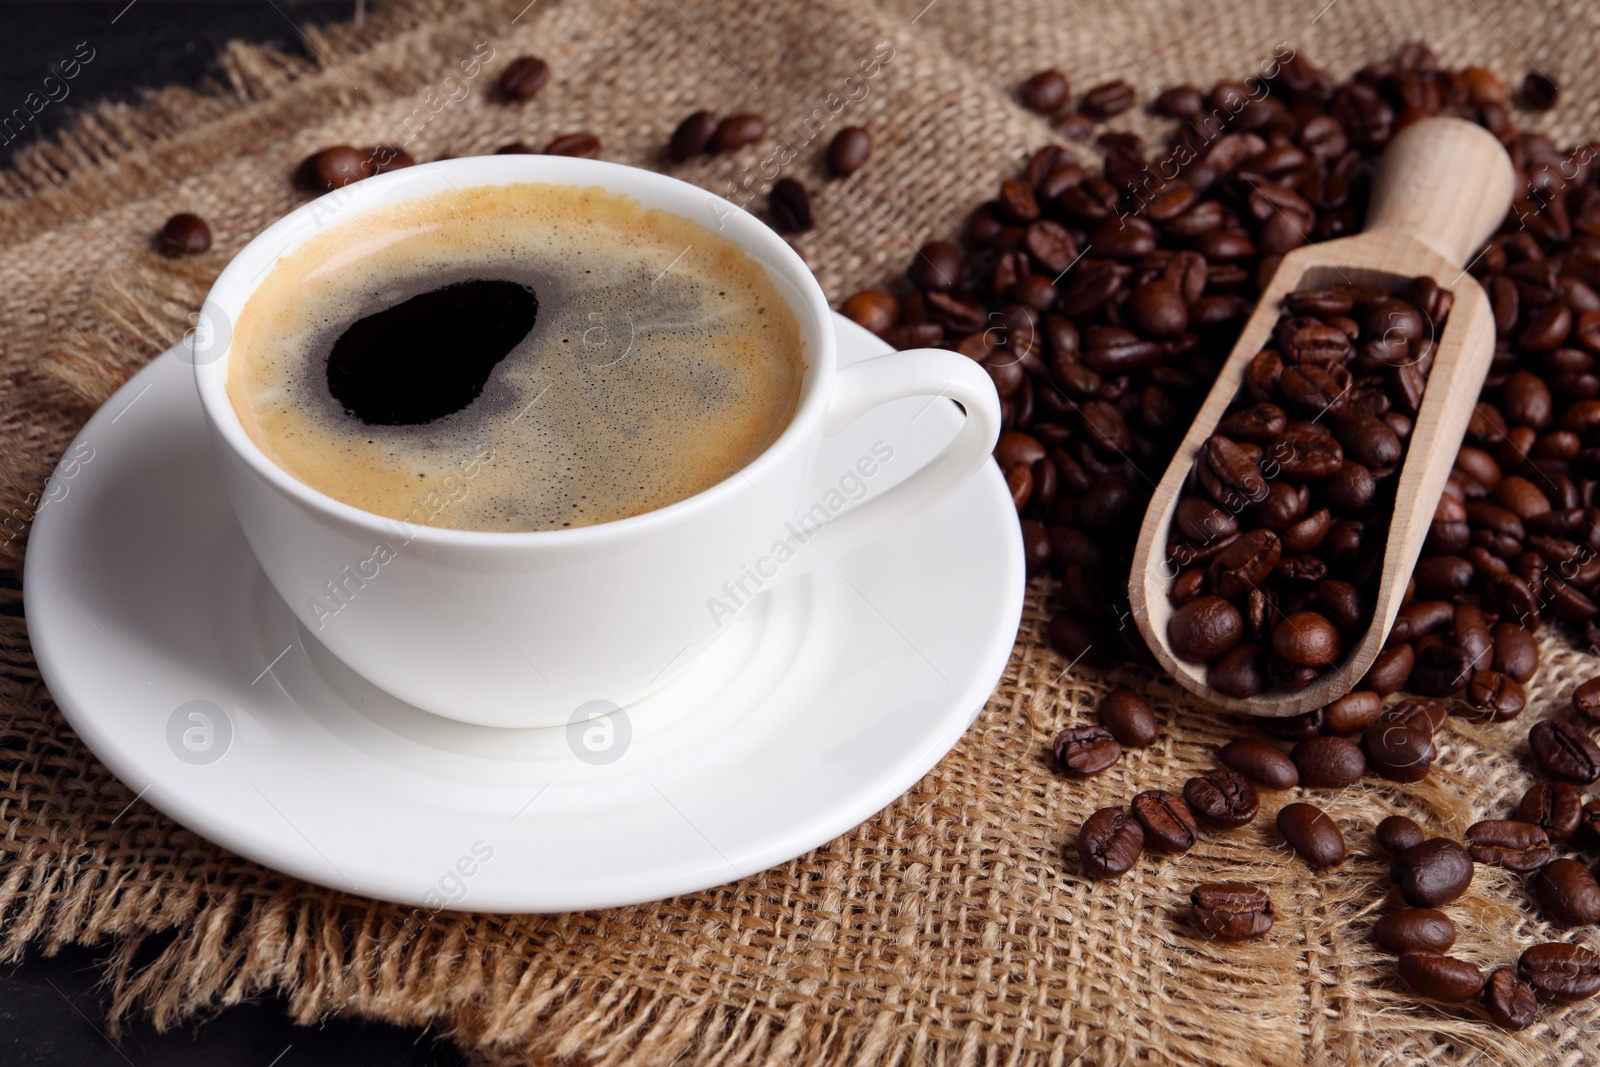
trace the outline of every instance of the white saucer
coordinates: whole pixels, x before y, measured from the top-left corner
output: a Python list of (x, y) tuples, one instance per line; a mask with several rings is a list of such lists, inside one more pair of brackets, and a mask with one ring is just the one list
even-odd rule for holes
[[(403, 704), (357, 677), (302, 631), (254, 563), (219, 483), (189, 366), (169, 351), (136, 375), (91, 419), (57, 471), (31, 534), (23, 590), (32, 648), (54, 698), (85, 743), (131, 790), (187, 827), (253, 860), (319, 884), (422, 907), (518, 912), (576, 910), (623, 905), (708, 888), (789, 860), (847, 831), (904, 793), (954, 745), (990, 695), (1007, 661), (1021, 614), (1025, 576), (1017, 521), (1003, 480), (993, 463), (934, 510), (893, 536), (765, 594), (740, 615), (734, 630), (663, 690), (609, 718), (563, 729), (501, 730), (452, 722)], [(948, 400), (902, 400), (875, 410), (823, 447), (813, 480), (819, 494), (882, 438), (896, 450), (870, 489), (879, 493), (931, 457), (954, 433), (960, 419)], [(881, 340), (837, 317), (842, 364), (887, 350)]]

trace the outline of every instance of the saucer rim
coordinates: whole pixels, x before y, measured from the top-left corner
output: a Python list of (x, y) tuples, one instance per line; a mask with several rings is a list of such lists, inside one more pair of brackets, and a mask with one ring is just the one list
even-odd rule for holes
[[(983, 709), (1009, 662), (1024, 604), (1026, 585), (1020, 530), (1013, 520), (997, 564), (1007, 577), (993, 593), (998, 618), (1014, 620), (1006, 634), (993, 634), (959, 692), (941, 701), (942, 713), (930, 718), (920, 744), (904, 749), (900, 759), (878, 770), (859, 791), (835, 795), (829, 803), (793, 819), (717, 857), (636, 873), (625, 883), (602, 885), (570, 880), (552, 884), (555, 894), (518, 886), (502, 892), (495, 883), (475, 884), (459, 911), (501, 913), (557, 912), (638, 904), (727, 884), (730, 866), (743, 879), (806, 854), (862, 824), (906, 793), (954, 747)], [(237, 811), (210, 806), (176, 775), (153, 778), (138, 795), (178, 824), (216, 844), (269, 869), (321, 886), (402, 905), (419, 905), (439, 911), (417, 894), (418, 885), (402, 871), (345, 858), (345, 867), (336, 869), (350, 884), (338, 885), (315, 862), (316, 845), (309, 851), (285, 848), (270, 836), (249, 833)], [(82, 711), (98, 697), (81, 692), (71, 658), (44, 632), (67, 606), (50, 604), (36, 591), (50, 552), (27, 555), (24, 566), (24, 601), (35, 658), (56, 705), (90, 750), (126, 786), (138, 791), (146, 770), (116, 745), (95, 714)], [(881, 340), (835, 313), (834, 322), (842, 366), (846, 353), (868, 356), (889, 349)], [(145, 385), (160, 360), (181, 360), (173, 348), (136, 373), (90, 419), (73, 443), (102, 428), (119, 398)], [(991, 460), (964, 489), (990, 497), (987, 505), (1015, 515), (1002, 475)], [(32, 534), (46, 533), (62, 518), (44, 514)]]

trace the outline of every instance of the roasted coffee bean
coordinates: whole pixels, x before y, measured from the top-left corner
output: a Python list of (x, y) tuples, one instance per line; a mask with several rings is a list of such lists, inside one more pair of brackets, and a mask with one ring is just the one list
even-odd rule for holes
[(1099, 724), (1115, 737), (1118, 743), (1126, 747), (1147, 747), (1158, 739), (1158, 722), (1152, 708), (1142, 697), (1128, 690), (1118, 689), (1110, 692), (1102, 700), (1097, 710)]
[(830, 171), (837, 177), (848, 178), (865, 165), (871, 154), (872, 140), (868, 130), (858, 126), (850, 126), (842, 129), (835, 135), (829, 146), (826, 159)]
[(1478, 105), (1504, 105), (1507, 101), (1507, 90), (1499, 77), (1487, 68), (1474, 66), (1464, 69), (1461, 73), (1470, 101)]
[(1029, 575), (1040, 573), (1050, 561), (1052, 550), (1048, 535), (1043, 525), (1033, 520), (1024, 519), (1019, 522), (1022, 537), (1026, 570)]
[(1431, 738), (1444, 726), (1448, 719), (1448, 710), (1442, 703), (1424, 698), (1411, 697), (1402, 700), (1383, 711), (1374, 726), (1398, 726), (1416, 730)]
[(1578, 861), (1565, 858), (1550, 861), (1540, 869), (1531, 882), (1531, 887), (1546, 916), (1558, 923), (1569, 926), (1593, 924), (1600, 921), (1600, 886), (1591, 872)]
[(1243, 635), (1243, 618), (1235, 607), (1221, 597), (1207, 595), (1188, 601), (1175, 610), (1168, 623), (1168, 638), (1175, 653), (1185, 659), (1211, 662), (1238, 645)]
[(1290, 692), (1298, 692), (1317, 680), (1319, 672), (1316, 668), (1297, 666), (1275, 655), (1269, 655), (1266, 660), (1265, 670), (1268, 680), (1281, 691)]
[(1318, 486), (1320, 500), (1331, 509), (1348, 512), (1362, 511), (1372, 505), (1376, 492), (1376, 483), (1371, 470), (1352, 460), (1345, 460), (1336, 473), (1320, 482)]
[(1066, 139), (1078, 141), (1088, 141), (1093, 135), (1095, 127), (1094, 119), (1080, 112), (1070, 111), (1057, 117), (1053, 122), (1058, 133)]
[(180, 213), (172, 216), (166, 221), (158, 235), (157, 242), (162, 251), (174, 256), (200, 253), (209, 250), (212, 238), (209, 226), (203, 218), (191, 213)]
[(1135, 102), (1135, 91), (1132, 85), (1119, 79), (1097, 85), (1089, 90), (1080, 102), (1080, 106), (1084, 112), (1097, 118), (1105, 118), (1114, 116), (1130, 109)]
[(1557, 1002), (1574, 1002), (1588, 999), (1600, 991), (1600, 955), (1581, 945), (1552, 942), (1532, 946), (1524, 951), (1518, 961), (1517, 974), (1532, 987), (1541, 999)]
[(1383, 420), (1369, 415), (1359, 415), (1338, 420), (1336, 435), (1345, 452), (1352, 460), (1370, 468), (1383, 468), (1399, 462), (1404, 448), (1400, 439)]
[(1265, 458), (1276, 465), (1283, 475), (1298, 481), (1309, 481), (1328, 477), (1338, 472), (1344, 461), (1343, 450), (1338, 440), (1322, 433), (1296, 430), (1283, 433), (1270, 441), (1265, 448)]
[(1452, 555), (1440, 555), (1418, 561), (1414, 574), (1419, 593), (1434, 597), (1451, 597), (1463, 592), (1470, 587), (1473, 575), (1471, 564), (1463, 557)]
[(841, 310), (845, 316), (871, 332), (881, 336), (899, 324), (901, 313), (899, 301), (890, 293), (880, 290), (867, 290), (856, 293), (846, 300)]
[(720, 121), (710, 143), (711, 149), (716, 152), (731, 151), (758, 142), (766, 136), (767, 129), (765, 121), (759, 114), (744, 113), (726, 117)]
[(1254, 786), (1241, 775), (1231, 769), (1220, 768), (1185, 781), (1182, 797), (1200, 821), (1218, 829), (1230, 829), (1247, 824), (1254, 819), (1260, 808), (1259, 794)]
[(550, 141), (544, 148), (544, 154), (589, 159), (600, 159), (602, 147), (599, 137), (591, 132), (577, 132), (559, 136)]
[(1024, 82), (1019, 92), (1020, 101), (1030, 110), (1048, 115), (1058, 110), (1066, 103), (1069, 93), (1069, 84), (1066, 76), (1057, 70), (1048, 69), (1034, 75)]
[(1046, 630), (1052, 646), (1073, 662), (1081, 661), (1103, 665), (1109, 662), (1109, 655), (1105, 648), (1107, 643), (1097, 624), (1086, 617), (1061, 612), (1052, 618)]
[(331, 191), (370, 176), (374, 172), (371, 158), (359, 149), (344, 144), (324, 149), (306, 158), (300, 166), (297, 175), (302, 184), (317, 191)]
[(1192, 921), (1197, 928), (1210, 935), (1225, 940), (1242, 940), (1264, 935), (1271, 929), (1275, 916), (1271, 901), (1265, 892), (1254, 886), (1242, 883), (1204, 883), (1192, 890), (1190, 898)]
[(1323, 733), (1346, 735), (1362, 731), (1374, 723), (1382, 712), (1382, 699), (1376, 692), (1357, 690), (1343, 696), (1323, 709)]
[(1457, 935), (1456, 924), (1444, 913), (1433, 909), (1407, 908), (1386, 915), (1377, 921), (1372, 928), (1372, 935), (1377, 944), (1386, 951), (1397, 954), (1415, 950), (1446, 952), (1454, 945)]
[(1188, 806), (1179, 798), (1163, 790), (1149, 790), (1135, 795), (1130, 805), (1132, 812), (1143, 828), (1145, 842), (1165, 852), (1180, 853), (1192, 847), (1198, 841), (1198, 829), (1195, 819)]
[(937, 345), (944, 334), (944, 326), (931, 322), (920, 322), (916, 323), (903, 323), (883, 332), (883, 339), (898, 349), (926, 349)]
[(912, 281), (925, 291), (946, 291), (956, 288), (961, 282), (963, 256), (958, 246), (949, 241), (935, 240), (923, 245), (910, 265), (909, 271)]
[(1546, 74), (1535, 69), (1526, 75), (1523, 85), (1523, 101), (1530, 108), (1541, 111), (1552, 109), (1557, 103), (1560, 91), (1558, 83)]
[(1146, 335), (1163, 339), (1176, 338), (1184, 333), (1188, 325), (1188, 312), (1181, 293), (1176, 285), (1164, 279), (1157, 279), (1135, 288), (1127, 301), (1126, 310), (1133, 325)]
[(1323, 732), (1324, 718), (1322, 709), (1317, 709), (1300, 715), (1280, 717), (1257, 716), (1254, 721), (1258, 728), (1269, 736), (1282, 740), (1294, 742), (1307, 740), (1317, 736)]
[(1504, 721), (1514, 718), (1522, 712), (1526, 703), (1526, 697), (1521, 685), (1511, 678), (1496, 671), (1482, 670), (1473, 673), (1463, 696), (1469, 705), (1486, 713), (1492, 721)]
[(1120, 807), (1104, 807), (1092, 813), (1082, 826), (1077, 841), (1078, 852), (1085, 874), (1096, 879), (1114, 878), (1127, 872), (1136, 863), (1143, 848), (1144, 835), (1140, 823)]
[(1258, 786), (1276, 790), (1291, 789), (1299, 783), (1299, 774), (1293, 762), (1279, 749), (1265, 742), (1247, 739), (1237, 739), (1223, 746), (1218, 753), (1219, 762), (1247, 778)]
[(1238, 519), (1234, 514), (1206, 499), (1198, 496), (1189, 496), (1181, 499), (1175, 511), (1174, 523), (1182, 535), (1202, 545), (1223, 541), (1236, 535), (1239, 529)]
[(1534, 784), (1523, 796), (1516, 810), (1516, 819), (1539, 826), (1545, 833), (1549, 841), (1558, 843), (1568, 840), (1581, 828), (1584, 812), (1584, 802), (1577, 790), (1565, 782), (1546, 782)]
[(1502, 479), (1494, 490), (1493, 497), (1494, 502), (1515, 513), (1521, 520), (1526, 521), (1537, 515), (1543, 514), (1551, 510), (1550, 500), (1535, 483), (1520, 476), (1512, 475)]
[(1197, 596), (1203, 595), (1205, 591), (1205, 573), (1197, 568), (1185, 572), (1175, 580), (1170, 596), (1173, 604), (1180, 604)]
[[(1580, 810), (1580, 815), (1577, 832), (1581, 834), (1582, 839), (1586, 845), (1592, 846), (1600, 845), (1600, 800), (1592, 800), (1583, 804)], [(1566, 783), (1555, 783), (1562, 786)]]
[(1414, 641), (1452, 625), (1454, 617), (1454, 603), (1444, 599), (1413, 599), (1400, 609), (1391, 635), (1393, 639)]
[(1408, 682), (1409, 688), (1415, 692), (1430, 696), (1445, 696), (1460, 692), (1466, 685), (1470, 676), (1472, 663), (1469, 654), (1458, 646), (1446, 644), (1441, 638), (1419, 642), (1418, 661)]
[(1064, 729), (1056, 737), (1052, 745), (1058, 767), (1069, 774), (1078, 777), (1085, 777), (1100, 773), (1112, 766), (1121, 758), (1122, 748), (1112, 733), (1099, 725)]
[(1337, 662), (1343, 653), (1343, 643), (1337, 628), (1322, 614), (1315, 612), (1300, 612), (1282, 618), (1273, 629), (1272, 642), (1273, 651), (1284, 660), (1297, 666), (1314, 667), (1325, 667)]
[(1539, 659), (1537, 646), (1530, 632), (1515, 623), (1499, 622), (1492, 629), (1494, 648), (1492, 669), (1505, 674), (1520, 683), (1525, 684), (1530, 681), (1537, 669)]
[(1471, 856), (1457, 842), (1433, 837), (1396, 855), (1389, 874), (1399, 888), (1403, 899), (1413, 907), (1430, 908), (1445, 904), (1460, 897), (1471, 884), (1474, 868)]
[[(1366, 610), (1362, 602), (1362, 594), (1349, 582), (1342, 582), (1334, 576), (1317, 583), (1317, 604), (1346, 637), (1357, 637), (1366, 633)], [(1283, 533), (1283, 545), (1287, 553), (1312, 552), (1333, 527), (1326, 507), (1321, 507)], [(1297, 541), (1307, 530), (1306, 523), (1311, 523), (1312, 542)]]
[(1484, 1007), (1491, 1020), (1503, 1029), (1519, 1031), (1531, 1026), (1537, 1017), (1538, 1003), (1535, 988), (1509, 967), (1499, 967), (1490, 974), (1483, 992)]
[(1414, 652), (1410, 644), (1401, 644), (1384, 650), (1377, 657), (1360, 684), (1361, 688), (1373, 691), (1385, 697), (1402, 687), (1414, 666)]
[(1184, 85), (1162, 91), (1152, 106), (1157, 114), (1173, 118), (1188, 118), (1198, 114), (1205, 108), (1204, 92), (1194, 86)]
[(1543, 829), (1534, 824), (1517, 820), (1483, 820), (1469, 827), (1465, 836), (1466, 845), (1474, 861), (1525, 873), (1541, 868), (1551, 859), (1550, 841)]
[(1298, 855), (1315, 869), (1340, 864), (1345, 857), (1346, 852), (1344, 839), (1336, 823), (1321, 810), (1308, 803), (1291, 803), (1281, 808), (1276, 818), (1277, 829)]
[(1344, 367), (1336, 366), (1330, 370), (1314, 365), (1302, 364), (1284, 369), (1279, 384), (1279, 391), (1289, 411), (1311, 418), (1319, 418), (1329, 413), (1338, 416), (1350, 391), (1350, 374)]
[(1053, 276), (1063, 275), (1078, 258), (1077, 244), (1071, 232), (1059, 223), (1049, 219), (1040, 219), (1029, 225), (1024, 236), (1025, 249), (1038, 265)]
[(1572, 693), (1571, 702), (1574, 710), (1580, 718), (1592, 723), (1600, 724), (1600, 676), (1579, 684)]
[(1207, 670), (1207, 686), (1221, 693), (1238, 698), (1246, 698), (1257, 695), (1264, 690), (1266, 683), (1261, 664), (1263, 649), (1256, 644), (1241, 644), (1211, 663)]
[(814, 201), (810, 193), (799, 180), (787, 176), (775, 182), (768, 197), (772, 214), (780, 229), (791, 232), (803, 232), (814, 227), (816, 220), (816, 211)]
[(708, 150), (719, 124), (717, 116), (711, 112), (702, 110), (693, 113), (684, 119), (675, 130), (669, 142), (668, 155), (674, 162), (683, 162)]
[(1003, 215), (1016, 223), (1024, 225), (1032, 222), (1040, 217), (1041, 211), (1032, 186), (1024, 181), (1007, 181), (1002, 183), (999, 202)]
[(1398, 964), (1400, 976), (1414, 990), (1420, 994), (1441, 1001), (1454, 1003), (1473, 999), (1482, 992), (1486, 980), (1482, 970), (1469, 962), (1437, 952), (1426, 950), (1411, 950), (1401, 954)]
[(1366, 770), (1366, 760), (1359, 746), (1346, 738), (1335, 736), (1320, 736), (1295, 745), (1289, 754), (1299, 773), (1300, 784), (1307, 787), (1342, 788), (1359, 780)]
[[(984, 326), (982, 306), (973, 301), (940, 291), (931, 291), (924, 294), (923, 304), (927, 313), (935, 323), (960, 332), (976, 331)], [(1018, 358), (1013, 353), (1004, 353), (1000, 367), (1015, 368), (1016, 372), (1013, 383), (1009, 389), (1002, 387), (1002, 398), (1008, 398), (1022, 383), (1025, 373)], [(987, 366), (994, 367), (993, 356), (983, 360)]]
[(1552, 777), (1579, 785), (1590, 784), (1600, 777), (1600, 749), (1584, 730), (1568, 722), (1557, 720), (1545, 720), (1535, 725), (1529, 732), (1529, 745), (1535, 759), (1543, 770)]
[(1384, 778), (1401, 782), (1418, 782), (1427, 776), (1436, 753), (1429, 734), (1406, 725), (1386, 724), (1380, 721), (1367, 728), (1362, 738), (1362, 748), (1368, 767)]
[(1257, 529), (1241, 535), (1226, 545), (1215, 558), (1211, 567), (1211, 580), (1218, 593), (1224, 597), (1238, 597), (1246, 595), (1263, 584), (1281, 559), (1281, 541), (1271, 530)]
[(537, 94), (549, 81), (550, 69), (545, 61), (537, 57), (523, 56), (513, 60), (502, 73), (498, 81), (498, 88), (506, 99), (517, 101), (527, 100)]
[(384, 145), (378, 145), (364, 150), (371, 163), (374, 174), (387, 173), (416, 165), (416, 161), (413, 156), (402, 148)]
[(1375, 835), (1379, 845), (1392, 854), (1397, 854), (1424, 842), (1425, 836), (1419, 825), (1408, 817), (1399, 815), (1392, 815), (1381, 820), (1376, 829)]
[(1240, 409), (1218, 423), (1217, 433), (1230, 439), (1264, 445), (1285, 432), (1287, 428), (1287, 416), (1281, 408), (1274, 404), (1262, 403)]

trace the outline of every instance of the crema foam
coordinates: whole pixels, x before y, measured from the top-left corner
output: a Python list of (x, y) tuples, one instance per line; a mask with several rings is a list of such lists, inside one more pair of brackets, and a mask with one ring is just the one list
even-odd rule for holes
[(584, 526), (643, 514), (692, 496), (739, 472), (777, 439), (795, 413), (805, 369), (804, 346), (795, 316), (763, 268), (732, 242), (695, 223), (600, 188), (518, 183), (446, 192), (363, 213), (300, 246), (276, 263), (234, 323), (226, 390), (250, 438), (279, 466), (311, 488), (369, 512), (412, 523), (485, 531), (532, 531)]

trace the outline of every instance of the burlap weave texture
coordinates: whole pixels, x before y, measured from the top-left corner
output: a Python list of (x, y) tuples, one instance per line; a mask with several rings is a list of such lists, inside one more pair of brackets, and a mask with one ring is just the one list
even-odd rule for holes
[[(1430, 781), (1405, 792), (1371, 781), (1320, 799), (1354, 846), (1344, 866), (1313, 876), (1272, 831), (1277, 794), (1250, 828), (1206, 839), (1183, 858), (1147, 857), (1119, 883), (1089, 884), (1060, 852), (1088, 811), (1195, 774), (1241, 726), (1195, 709), (1174, 687), (1144, 673), (1074, 669), (1040, 640), (1048, 584), (1031, 588), (1022, 631), (1000, 687), (963, 742), (911, 792), (861, 827), (808, 855), (751, 879), (662, 903), (581, 915), (526, 917), (442, 914), (419, 926), (401, 909), (298, 883), (223, 852), (144, 805), (85, 751), (50, 703), (29, 653), (14, 582), (0, 586), (0, 952), (80, 940), (107, 946), (119, 1011), (147, 1011), (164, 1024), (277, 987), (306, 1021), (335, 1010), (439, 1027), (491, 1062), (976, 1064), (1585, 1063), (1600, 1057), (1600, 1003), (1554, 1011), (1518, 1036), (1494, 1030), (1477, 1010), (1428, 1004), (1405, 992), (1365, 931), (1391, 904), (1371, 825), (1402, 810), (1444, 835), (1503, 812), (1527, 785), (1526, 724), (1558, 707), (1595, 664), (1554, 636), (1541, 637), (1544, 661), (1521, 722), (1492, 727), (1452, 720)], [(458, 7), (418, 0), (311, 37), (312, 63), (234, 46), (214, 93), (161, 92), (142, 107), (102, 108), (58, 144), (28, 150), (0, 180), (0, 511), (25, 521), (48, 472), (94, 405), (181, 334), (211, 279), (252, 234), (305, 199), (287, 180), (295, 162), (324, 144), (401, 142), (421, 160), (594, 129), (610, 159), (658, 168), (672, 126), (692, 109), (760, 110), (798, 155), (788, 170), (817, 190), (822, 225), (795, 242), (834, 300), (899, 273), (920, 241), (946, 235), (1053, 131), (1013, 102), (1014, 86), (1043, 65), (1065, 69), (1078, 90), (1120, 76), (1148, 102), (1160, 86), (1250, 74), (1284, 42), (1341, 75), (1425, 36), (1447, 64), (1486, 64), (1515, 82), (1533, 61), (1563, 81), (1563, 106), (1536, 122), (1564, 144), (1596, 137), (1591, 55), (1600, 11), (1575, 1), (1534, 7), (1506, 0), (1181, 3), (919, 0), (770, 6), (706, 0), (514, 1)], [(1115, 683), (1143, 691), (1161, 711), (1163, 739), (1090, 782), (1067, 782), (1049, 771), (1045, 743), (1061, 727), (1086, 721), (1099, 694)], [(1537, 939), (1597, 940), (1589, 931), (1560, 932), (1529, 913), (1521, 879), (1482, 867), (1469, 897), (1454, 905), (1463, 957), (1497, 967)], [(1218, 874), (1266, 885), (1281, 916), (1269, 938), (1232, 948), (1198, 938), (1182, 919), (1188, 888)], [(671, 168), (712, 191), (761, 204), (768, 144)], [(169, 261), (148, 250), (152, 229), (181, 209), (210, 219), (217, 247), (193, 260)], [(551, 60), (553, 83), (529, 105), (508, 108), (486, 90), (505, 62), (529, 52)], [(828, 181), (819, 158), (827, 137), (844, 123), (873, 129), (875, 156), (850, 182)], [(486, 41), (494, 51), (478, 78), (446, 82)], [(19, 574), (25, 536), (0, 546), (0, 566)], [(1138, 112), (1112, 123), (1158, 137), (1163, 124)], [(135, 955), (156, 934), (166, 938), (152, 961)], [(873, 77), (846, 83), (876, 57)], [(118, 47), (111, 27), (95, 48)]]

